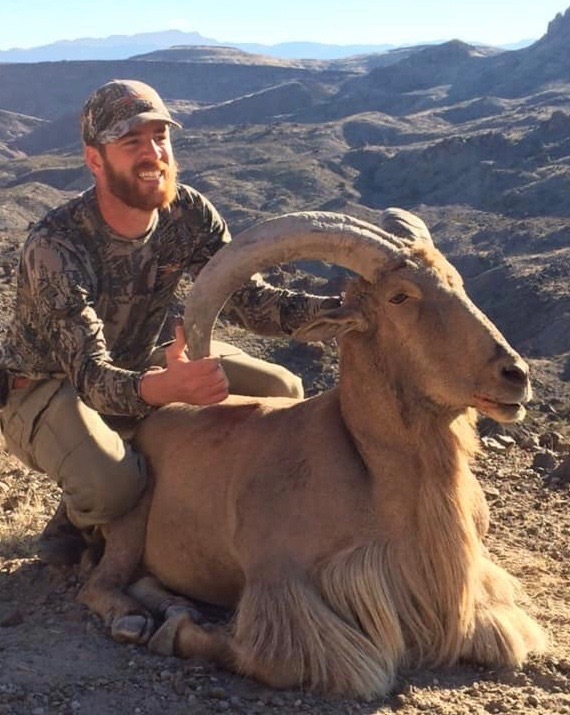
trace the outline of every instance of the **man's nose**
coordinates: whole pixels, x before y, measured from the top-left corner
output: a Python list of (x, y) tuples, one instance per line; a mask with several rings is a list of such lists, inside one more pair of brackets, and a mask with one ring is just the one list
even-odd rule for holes
[(155, 158), (160, 158), (162, 154), (162, 149), (161, 144), (154, 140), (155, 139), (150, 139), (147, 143), (146, 141), (143, 148), (145, 155), (151, 155)]

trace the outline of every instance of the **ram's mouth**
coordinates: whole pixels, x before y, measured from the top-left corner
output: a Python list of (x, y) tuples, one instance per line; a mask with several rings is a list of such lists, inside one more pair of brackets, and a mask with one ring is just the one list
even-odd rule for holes
[(476, 395), (474, 397), (473, 406), (482, 414), (499, 422), (514, 422), (522, 420), (526, 413), (526, 409), (522, 403), (518, 402), (503, 402), (497, 401), (485, 396)]

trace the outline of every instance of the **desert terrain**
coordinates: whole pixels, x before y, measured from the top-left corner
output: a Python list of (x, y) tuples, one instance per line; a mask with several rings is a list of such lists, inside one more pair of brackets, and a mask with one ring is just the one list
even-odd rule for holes
[[(519, 51), (497, 52), (454, 41), (436, 46), (333, 62), (286, 62), (224, 49), (179, 48), (123, 61), (17, 63), (0, 65), (0, 330), (10, 318), (18, 254), (30, 225), (51, 208), (89, 186), (91, 178), (82, 163), (77, 124), (79, 108), (93, 87), (113, 77), (137, 77), (158, 87), (184, 128), (173, 138), (181, 179), (205, 192), (222, 211), (234, 233), (262, 219), (292, 211), (314, 209), (346, 212), (373, 222), (385, 206), (399, 206), (418, 213), (429, 226), (436, 244), (461, 271), (469, 293), (531, 365), (534, 395), (526, 422), (506, 428), (481, 420), (481, 451), (473, 466), (489, 501), (492, 522), (488, 545), (493, 557), (521, 580), (532, 611), (550, 635), (549, 650), (515, 671), (492, 671), (464, 665), (451, 669), (401, 672), (394, 692), (386, 699), (367, 702), (324, 697), (300, 691), (274, 691), (201, 662), (159, 657), (141, 648), (114, 643), (99, 622), (74, 600), (84, 576), (80, 568), (58, 569), (42, 565), (34, 554), (37, 537), (58, 503), (58, 489), (45, 478), (0, 451), (0, 715), (100, 715), (130, 713), (138, 715), (311, 713), (321, 715), (390, 713), (452, 715), (496, 713), (570, 715), (570, 203), (570, 10), (554, 18), (541, 40)], [(337, 375), (336, 345), (308, 345), (260, 339), (222, 322), (218, 335), (264, 357), (283, 363), (301, 375), (308, 395), (331, 387)], [(322, 264), (275, 266), (267, 280), (294, 288), (336, 293), (342, 285), (343, 271)]]

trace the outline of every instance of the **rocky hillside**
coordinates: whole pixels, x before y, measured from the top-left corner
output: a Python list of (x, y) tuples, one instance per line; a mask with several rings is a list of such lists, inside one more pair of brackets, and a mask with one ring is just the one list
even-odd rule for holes
[[(4, 64), (0, 73), (0, 245), (4, 255), (4, 306), (8, 306), (13, 289), (12, 268), (29, 223), (51, 206), (89, 185), (91, 178), (83, 166), (77, 127), (79, 108), (92, 88), (114, 77), (136, 77), (157, 86), (184, 127), (174, 138), (182, 179), (206, 192), (223, 211), (235, 232), (257, 220), (288, 211), (313, 208), (348, 212), (373, 221), (382, 208), (395, 204), (419, 212), (430, 225), (436, 240), (461, 270), (472, 294), (515, 344), (530, 357), (549, 360), (563, 390), (570, 374), (570, 202), (570, 9), (552, 20), (544, 37), (529, 47), (507, 52), (467, 45), (458, 41), (332, 61), (279, 60), (227, 47), (174, 47), (120, 61), (47, 62), (36, 64)], [(335, 269), (326, 269), (328, 279), (337, 279)], [(284, 273), (280, 280), (295, 280), (294, 274)]]
[[(460, 665), (451, 669), (403, 671), (388, 699), (368, 702), (321, 697), (297, 691), (274, 691), (201, 662), (165, 658), (113, 642), (101, 625), (74, 600), (84, 575), (78, 568), (61, 571), (42, 566), (35, 556), (37, 536), (61, 498), (57, 486), (0, 450), (0, 714), (18, 715), (138, 713), (142, 715), (220, 714), (405, 715), (456, 715), (494, 713), (570, 715), (569, 494), (570, 476), (570, 213), (570, 9), (553, 20), (545, 36), (527, 49), (501, 53), (454, 42), (332, 61), (280, 61), (230, 48), (178, 47), (121, 61), (79, 61), (0, 65), (0, 330), (10, 313), (19, 250), (31, 224), (52, 207), (89, 186), (91, 178), (82, 161), (77, 119), (81, 105), (93, 87), (116, 76), (138, 78), (157, 86), (184, 127), (173, 136), (181, 178), (205, 192), (223, 212), (235, 232), (270, 216), (303, 209), (341, 211), (374, 222), (383, 208), (395, 204), (418, 213), (429, 226), (436, 243), (461, 271), (471, 296), (531, 363), (535, 396), (526, 423), (503, 429), (488, 420), (479, 422), (483, 448), (473, 467), (491, 508), (490, 554), (523, 582), (532, 610), (552, 637), (547, 654), (518, 669), (502, 671)], [(222, 324), (217, 335), (261, 357), (284, 363), (302, 376), (308, 395), (328, 388), (337, 376), (335, 345), (305, 345), (259, 338)], [(268, 277), (277, 284), (337, 293), (344, 274), (333, 266), (305, 263), (274, 268)]]

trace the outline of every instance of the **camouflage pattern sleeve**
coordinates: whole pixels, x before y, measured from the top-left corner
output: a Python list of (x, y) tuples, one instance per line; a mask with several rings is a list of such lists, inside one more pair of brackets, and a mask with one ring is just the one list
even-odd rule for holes
[(22, 269), (26, 277), (30, 300), (35, 312), (34, 323), (44, 335), (38, 337), (54, 363), (58, 365), (74, 386), (84, 402), (97, 411), (106, 414), (145, 416), (152, 408), (139, 398), (137, 392), (139, 373), (114, 366), (111, 361), (104, 334), (104, 327), (94, 308), (94, 296), (96, 279), (82, 263), (71, 247), (48, 233), (43, 237), (41, 233), (29, 241), (22, 255)]
[(297, 328), (313, 319), (321, 310), (338, 307), (341, 303), (341, 296), (320, 296), (276, 288), (264, 281), (260, 274), (256, 274), (245, 287), (235, 292), (224, 306), (223, 313), (230, 320), (260, 335), (277, 337), (292, 334)]

